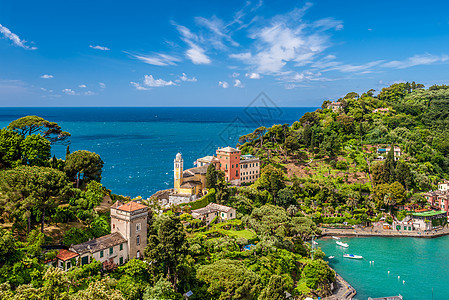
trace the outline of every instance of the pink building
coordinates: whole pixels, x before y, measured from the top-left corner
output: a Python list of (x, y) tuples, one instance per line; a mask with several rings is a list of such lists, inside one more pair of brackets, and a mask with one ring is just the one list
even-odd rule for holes
[(230, 147), (221, 148), (217, 149), (216, 154), (219, 161), (219, 166), (221, 170), (225, 172), (225, 177), (226, 181), (231, 182), (240, 179), (240, 170), (239, 166), (240, 162), (240, 154), (241, 156), (240, 150)]

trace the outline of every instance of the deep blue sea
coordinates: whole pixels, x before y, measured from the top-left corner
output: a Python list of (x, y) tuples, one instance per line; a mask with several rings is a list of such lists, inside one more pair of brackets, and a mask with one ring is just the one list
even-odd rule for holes
[[(313, 111), (317, 108), (280, 108), (273, 106), (264, 107), (228, 108), (185, 107), (179, 108), (170, 107), (88, 108), (0, 108), (0, 128), (6, 127), (12, 120), (28, 115), (38, 115), (50, 121), (56, 122), (72, 135), (70, 147), (71, 152), (78, 150), (88, 150), (98, 153), (104, 161), (102, 183), (114, 193), (133, 197), (137, 196), (148, 197), (158, 190), (171, 188), (173, 184), (173, 160), (178, 152), (182, 153), (184, 160), (184, 169), (193, 167), (193, 162), (200, 157), (214, 154), (217, 147), (235, 146), (239, 137), (252, 131), (257, 127), (277, 124), (292, 123), (298, 120), (306, 112)], [(66, 145), (53, 145), (52, 152), (59, 158), (65, 158)]]

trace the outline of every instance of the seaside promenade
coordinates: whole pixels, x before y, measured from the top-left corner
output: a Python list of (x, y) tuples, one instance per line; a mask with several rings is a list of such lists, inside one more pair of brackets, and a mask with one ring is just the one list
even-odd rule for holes
[(333, 290), (333, 295), (328, 297), (323, 298), (323, 300), (349, 300), (353, 298), (356, 294), (357, 293), (355, 289), (336, 272), (336, 280), (335, 285), (336, 285)]
[(343, 236), (366, 237), (403, 237), (426, 238), (434, 238), (449, 235), (449, 229), (448, 227), (433, 229), (435, 230), (425, 232), (417, 231), (399, 231), (391, 229), (385, 229), (378, 227), (368, 227), (364, 228), (337, 229), (329, 228), (322, 228), (322, 236)]

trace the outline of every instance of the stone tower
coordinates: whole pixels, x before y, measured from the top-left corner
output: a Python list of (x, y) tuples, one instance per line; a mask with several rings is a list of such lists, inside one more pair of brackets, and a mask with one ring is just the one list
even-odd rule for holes
[(181, 184), (182, 184), (183, 170), (183, 161), (181, 153), (178, 153), (174, 161), (174, 187), (175, 193), (179, 193)]
[(127, 241), (128, 253), (128, 259), (137, 258), (143, 258), (145, 248), (147, 245), (147, 229), (148, 207), (142, 204), (133, 201), (123, 204), (117, 200), (111, 207), (111, 233), (120, 232)]

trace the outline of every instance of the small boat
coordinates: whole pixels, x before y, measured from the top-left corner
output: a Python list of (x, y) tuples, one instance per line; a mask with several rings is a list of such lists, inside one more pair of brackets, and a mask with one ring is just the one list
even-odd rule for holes
[(359, 255), (348, 254), (344, 254), (343, 256), (344, 258), (357, 259), (363, 259), (363, 257)]
[(346, 243), (339, 241), (337, 241), (336, 244), (338, 245), (346, 248), (350, 246)]
[(332, 259), (334, 258), (334, 256), (330, 256), (327, 258)]
[(332, 236), (332, 238), (336, 240), (340, 240), (340, 237)]
[(315, 245), (317, 245), (319, 244), (315, 241), (313, 241), (314, 246)]

